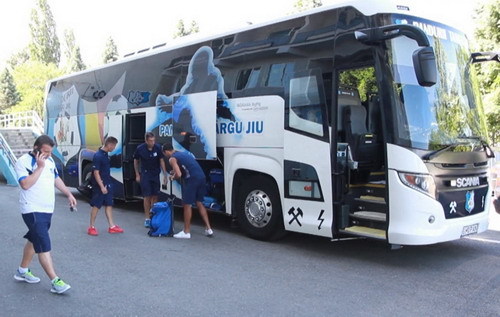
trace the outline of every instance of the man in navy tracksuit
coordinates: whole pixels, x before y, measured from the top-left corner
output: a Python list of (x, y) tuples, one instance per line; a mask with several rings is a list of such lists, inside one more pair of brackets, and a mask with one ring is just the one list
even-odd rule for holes
[(164, 154), (168, 159), (173, 171), (170, 179), (181, 179), (182, 191), (182, 199), (184, 214), (184, 230), (174, 235), (174, 238), (179, 238), (188, 239), (191, 237), (190, 232), (190, 226), (192, 215), (192, 204), (196, 203), (196, 205), (205, 224), (205, 235), (209, 237), (213, 236), (213, 232), (210, 225), (207, 211), (202, 203), (206, 190), (206, 179), (203, 170), (193, 156), (190, 153), (174, 151), (171, 143), (164, 144), (162, 149)]
[(112, 215), (113, 197), (113, 192), (112, 181), (110, 171), (110, 162), (109, 153), (114, 151), (118, 142), (116, 138), (109, 135), (105, 140), (104, 145), (94, 154), (92, 166), (93, 170), (92, 185), (92, 197), (90, 203), (91, 206), (90, 223), (87, 233), (92, 236), (97, 236), (98, 232), (95, 226), (95, 222), (98, 211), (103, 206), (105, 206), (105, 213), (109, 226), (108, 231), (110, 234), (123, 233), (123, 229), (114, 223)]
[(142, 193), (145, 218), (144, 226), (148, 228), (150, 225), (150, 211), (152, 206), (157, 202), (160, 189), (160, 171), (166, 173), (166, 169), (162, 151), (160, 145), (155, 143), (155, 135), (151, 132), (147, 132), (145, 135), (145, 142), (137, 147), (133, 157), (134, 157), (134, 166), (136, 177), (136, 181), (140, 184)]

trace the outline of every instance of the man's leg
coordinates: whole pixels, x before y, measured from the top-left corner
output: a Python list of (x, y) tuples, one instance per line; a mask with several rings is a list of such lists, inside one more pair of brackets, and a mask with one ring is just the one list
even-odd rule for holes
[(151, 204), (152, 198), (152, 196), (145, 196), (143, 200), (144, 211), (145, 219), (150, 219), (150, 213), (152, 202)]
[(184, 232), (186, 233), (190, 233), (190, 226), (192, 215), (192, 206), (189, 204), (185, 204), (183, 205), (184, 219)]
[(158, 202), (158, 196), (156, 195), (152, 196), (150, 196), (150, 207), (153, 207), (156, 202)]
[(50, 252), (41, 252), (43, 253), (38, 253), (39, 262), (46, 273), (50, 280), (54, 280), (57, 276), (54, 270), (53, 264)]
[(199, 201), (197, 201), (196, 204), (200, 214), (205, 224), (206, 229), (211, 229), (207, 211), (204, 205)]
[(35, 251), (33, 245), (30, 241), (27, 241), (24, 248), (23, 252), (23, 256), (20, 267), (25, 268), (29, 268), (29, 266), (35, 253)]
[(90, 227), (94, 227), (95, 225), (95, 221), (97, 214), (99, 210), (100, 209), (96, 207), (92, 207), (90, 217)]
[(110, 228), (115, 226), (112, 215), (112, 206), (105, 206), (105, 212), (109, 225)]

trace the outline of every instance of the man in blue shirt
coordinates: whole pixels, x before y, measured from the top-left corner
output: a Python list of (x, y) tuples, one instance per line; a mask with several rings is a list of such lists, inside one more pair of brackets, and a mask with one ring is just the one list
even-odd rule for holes
[(206, 191), (206, 180), (205, 175), (201, 167), (191, 154), (184, 152), (174, 151), (171, 143), (165, 143), (162, 148), (164, 155), (169, 159), (169, 163), (173, 170), (173, 174), (171, 175), (171, 179), (181, 179), (182, 193), (182, 199), (184, 215), (184, 230), (174, 235), (174, 238), (190, 239), (190, 226), (192, 215), (192, 204), (196, 203), (196, 205), (205, 224), (205, 235), (209, 237), (213, 237), (213, 231), (211, 228), (207, 211), (202, 202)]
[(105, 212), (109, 225), (108, 232), (112, 234), (119, 233), (123, 233), (123, 229), (114, 223), (112, 215), (113, 197), (113, 192), (110, 171), (110, 159), (108, 153), (112, 152), (115, 149), (118, 142), (116, 138), (109, 135), (105, 140), (104, 144), (94, 155), (93, 160), (92, 197), (90, 203), (91, 206), (90, 225), (88, 229), (88, 234), (94, 236), (98, 235), (97, 229), (95, 227), (95, 219), (100, 208), (104, 205), (105, 207)]
[(158, 195), (160, 191), (160, 171), (166, 173), (166, 169), (161, 148), (161, 146), (155, 143), (155, 135), (151, 132), (147, 132), (145, 135), (145, 142), (137, 147), (134, 154), (134, 166), (136, 177), (136, 181), (140, 184), (143, 198), (143, 202), (145, 219), (144, 225), (146, 228), (150, 227), (150, 212), (151, 208), (158, 200)]

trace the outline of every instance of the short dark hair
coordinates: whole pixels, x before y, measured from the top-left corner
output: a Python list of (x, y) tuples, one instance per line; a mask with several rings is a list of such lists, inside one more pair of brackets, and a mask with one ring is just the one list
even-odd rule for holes
[(165, 151), (172, 151), (173, 149), (172, 143), (168, 142), (166, 143), (164, 143), (162, 147), (162, 150)]
[(145, 140), (152, 138), (155, 138), (155, 134), (152, 132), (146, 132), (145, 135)]
[(55, 143), (52, 138), (47, 135), (40, 135), (35, 141), (34, 146), (35, 146), (39, 149), (44, 145), (46, 144), (50, 146), (50, 147), (54, 147)]
[(109, 144), (117, 144), (118, 142), (118, 141), (115, 137), (111, 136), (108, 136), (105, 140), (104, 145), (107, 146)]

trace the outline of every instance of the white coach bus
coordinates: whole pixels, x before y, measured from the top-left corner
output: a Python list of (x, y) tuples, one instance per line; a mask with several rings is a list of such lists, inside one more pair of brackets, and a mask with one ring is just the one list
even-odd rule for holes
[[(199, 39), (189, 38), (130, 56), (113, 63), (53, 80), (48, 83), (46, 101), (46, 133), (56, 140), (54, 155), (66, 184), (81, 189), (90, 172), (92, 156), (107, 135), (115, 136), (120, 143), (112, 154), (112, 176), (115, 182), (115, 198), (127, 200), (141, 198), (140, 190), (134, 179), (132, 155), (137, 145), (143, 142), (145, 131), (155, 132), (158, 143), (172, 142), (175, 149), (191, 152), (198, 160), (207, 175), (207, 194), (204, 203), (212, 210), (236, 218), (244, 232), (255, 239), (273, 240), (290, 231), (332, 238), (354, 236), (378, 239), (393, 245), (423, 245), (453, 240), (487, 230), (491, 191), (488, 180), (488, 169), (493, 154), (486, 142), (486, 124), (467, 41), (462, 32), (427, 17), (418, 7), (400, 5), (395, 1), (363, 1), (359, 0), (317, 9), (219, 35)], [(180, 198), (180, 185), (175, 182), (163, 193)]]

